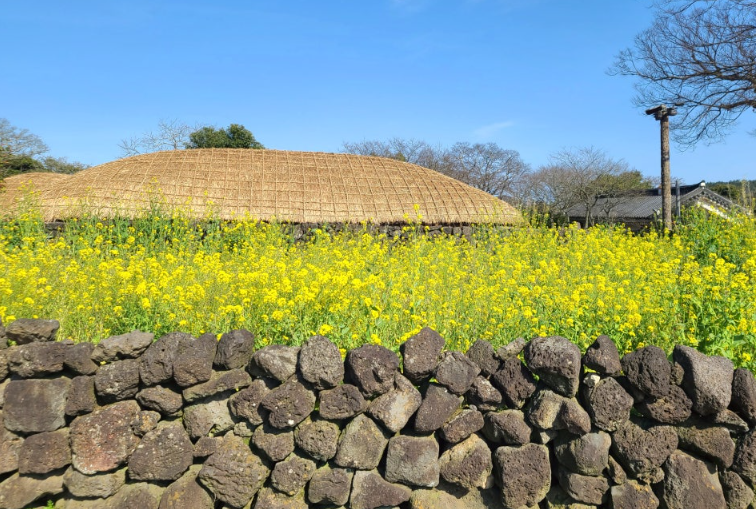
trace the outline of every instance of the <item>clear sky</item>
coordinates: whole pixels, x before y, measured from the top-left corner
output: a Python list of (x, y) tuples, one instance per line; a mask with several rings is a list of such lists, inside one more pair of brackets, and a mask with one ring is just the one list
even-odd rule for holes
[[(533, 168), (548, 162), (548, 155), (564, 148), (593, 146), (649, 175), (659, 174), (659, 125), (632, 104), (633, 79), (606, 75), (615, 55), (652, 21), (651, 0), (308, 0), (212, 1), (181, 0), (5, 1), (0, 12), (0, 42), (4, 48), (0, 76), (0, 116), (40, 136), (51, 147), (50, 155), (95, 165), (121, 157), (119, 141), (155, 128), (160, 118), (215, 125), (243, 124), (269, 149), (339, 152), (343, 142), (396, 137), (422, 139), (433, 144), (450, 145), (457, 141), (490, 142), (518, 151)], [(756, 129), (756, 113), (746, 113), (737, 128), (724, 142), (681, 152), (672, 144), (672, 175), (687, 183), (756, 177), (755, 137), (746, 133)]]

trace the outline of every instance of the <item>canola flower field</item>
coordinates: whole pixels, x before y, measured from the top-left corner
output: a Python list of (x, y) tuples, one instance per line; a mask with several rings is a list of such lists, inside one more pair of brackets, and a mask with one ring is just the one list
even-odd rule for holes
[(32, 212), (18, 218), (0, 220), (0, 318), (6, 325), (17, 318), (54, 318), (61, 322), (60, 338), (97, 342), (104, 337), (139, 329), (161, 334), (178, 330), (197, 334), (245, 328), (255, 333), (260, 346), (273, 342), (298, 344), (314, 334), (326, 335), (346, 350), (371, 341), (395, 350), (401, 342), (427, 325), (446, 338), (448, 348), (465, 350), (477, 339), (487, 339), (497, 347), (521, 336), (563, 335), (584, 349), (600, 334), (608, 334), (624, 352), (653, 343), (669, 351), (677, 343), (694, 346), (707, 353), (728, 356), (738, 365), (756, 369), (756, 220), (746, 217), (728, 221), (697, 214), (690, 215), (675, 235), (634, 235), (619, 227), (594, 227), (588, 230), (531, 226), (508, 230), (478, 227), (470, 240), (447, 235), (432, 237), (409, 227), (403, 240), (366, 231), (329, 234), (318, 230), (306, 242), (295, 242), (282, 225), (242, 221), (231, 223), (208, 221), (198, 226), (180, 217), (152, 214), (134, 221), (85, 219), (69, 221), (62, 234), (52, 237)]

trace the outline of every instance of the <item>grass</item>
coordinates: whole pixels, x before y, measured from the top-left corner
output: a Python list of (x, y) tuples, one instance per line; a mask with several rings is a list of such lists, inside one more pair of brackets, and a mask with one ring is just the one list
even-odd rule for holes
[(6, 324), (19, 317), (55, 318), (61, 322), (60, 338), (97, 342), (107, 336), (139, 329), (161, 334), (177, 330), (198, 334), (245, 328), (255, 333), (259, 346), (271, 343), (298, 344), (316, 333), (328, 336), (344, 350), (372, 342), (397, 350), (400, 343), (426, 325), (438, 330), (447, 340), (447, 347), (464, 350), (479, 337), (499, 346), (519, 336), (563, 335), (584, 348), (600, 334), (609, 334), (623, 352), (652, 343), (669, 351), (676, 342), (696, 347), (707, 353), (728, 356), (739, 366), (756, 367), (752, 354), (756, 345), (756, 222), (746, 217), (728, 221), (691, 212), (676, 235), (634, 235), (621, 228), (562, 229), (534, 226), (509, 231), (480, 227), (469, 240), (443, 235), (431, 238), (409, 227), (403, 240), (366, 231), (330, 233), (318, 230), (306, 242), (295, 242), (284, 226), (251, 221), (194, 223), (176, 214), (170, 216), (154, 211), (137, 220), (115, 219), (104, 221), (90, 215), (68, 222), (62, 234), (51, 239), (32, 209), (14, 219), (0, 220), (0, 317)]

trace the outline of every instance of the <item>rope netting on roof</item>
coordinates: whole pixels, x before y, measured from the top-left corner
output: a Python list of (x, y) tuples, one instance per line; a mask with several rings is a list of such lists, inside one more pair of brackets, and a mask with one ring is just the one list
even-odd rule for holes
[(159, 152), (135, 156), (96, 166), (72, 175), (34, 173), (10, 177), (4, 181), (5, 188), (0, 191), (0, 210), (14, 211), (30, 190), (46, 221), (75, 217), (85, 210), (105, 216), (119, 215), (132, 217), (158, 205), (165, 210), (180, 208), (193, 217), (244, 218), (310, 223), (371, 221), (377, 223), (399, 223), (422, 214), (422, 222), (430, 224), (479, 223), (518, 223), (522, 217), (508, 204), (486, 193), (430, 169), (391, 159), (347, 154), (239, 149), (198, 149)]

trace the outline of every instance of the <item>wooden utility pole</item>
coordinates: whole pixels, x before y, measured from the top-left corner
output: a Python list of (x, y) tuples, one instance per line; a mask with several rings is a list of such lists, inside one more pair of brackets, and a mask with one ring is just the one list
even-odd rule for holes
[(669, 125), (669, 117), (677, 114), (676, 108), (669, 108), (665, 105), (660, 105), (645, 111), (646, 115), (654, 115), (654, 118), (660, 122), (661, 150), (661, 178), (662, 208), (663, 224), (665, 229), (672, 230), (671, 189), (670, 164)]

